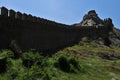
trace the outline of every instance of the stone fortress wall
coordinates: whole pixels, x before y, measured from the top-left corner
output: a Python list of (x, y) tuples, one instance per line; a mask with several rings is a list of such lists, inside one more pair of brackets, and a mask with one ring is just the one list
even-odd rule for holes
[(108, 34), (108, 27), (102, 26), (80, 26), (78, 27), (69, 25), (61, 24), (56, 22), (41, 18), (30, 15), (30, 14), (28, 15), (24, 13), (23, 14), (20, 12), (16, 12), (13, 10), (8, 10), (7, 8), (3, 7), (1, 7), (0, 12), (0, 49), (5, 49), (10, 47), (13, 43), (19, 45), (19, 49), (20, 48), (24, 51), (31, 49), (35, 49), (41, 51), (49, 51), (58, 49), (63, 48), (63, 47), (72, 45), (78, 42), (82, 39), (82, 37), (98, 38), (98, 37), (107, 38)]
[[(30, 14), (22, 13), (18, 11), (16, 12), (13, 10), (12, 9), (8, 10), (7, 8), (3, 7), (1, 7), (0, 10), (0, 14), (1, 16), (13, 18), (21, 20), (25, 20), (33, 22), (39, 22), (47, 24), (45, 23), (49, 24), (53, 24), (51, 25), (57, 24), (59, 23), (57, 23), (53, 21), (52, 21), (42, 18), (34, 16), (33, 16)], [(60, 25), (64, 25), (66, 24), (62, 24)]]

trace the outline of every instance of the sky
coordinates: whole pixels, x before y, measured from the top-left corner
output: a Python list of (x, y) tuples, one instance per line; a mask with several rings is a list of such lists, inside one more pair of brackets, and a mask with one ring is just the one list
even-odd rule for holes
[(85, 14), (90, 10), (95, 10), (100, 18), (102, 19), (107, 18), (112, 18), (114, 26), (120, 29), (120, 0), (0, 0), (0, 7), (3, 6), (4, 6), (9, 9), (14, 9), (12, 10), (23, 12), (21, 13), (33, 14), (31, 15), (47, 19), (61, 23), (70, 25), (75, 23), (79, 23), (82, 19)]

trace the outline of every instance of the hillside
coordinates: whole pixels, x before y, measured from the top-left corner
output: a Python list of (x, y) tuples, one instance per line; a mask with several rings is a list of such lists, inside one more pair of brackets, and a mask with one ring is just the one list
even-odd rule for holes
[[(119, 47), (112, 47), (96, 48), (90, 44), (88, 42), (87, 44), (83, 44), (82, 46), (78, 44), (71, 47), (66, 48), (60, 51), (59, 51), (50, 57), (47, 56), (45, 57), (40, 54), (42, 53), (36, 52), (33, 50), (28, 51), (30, 52), (25, 52), (21, 54), (17, 54), (17, 57), (16, 54), (9, 50), (1, 50), (0, 53), (0, 80), (119, 80), (120, 78), (120, 51), (119, 53), (120, 49)], [(81, 45), (81, 42), (80, 43)]]

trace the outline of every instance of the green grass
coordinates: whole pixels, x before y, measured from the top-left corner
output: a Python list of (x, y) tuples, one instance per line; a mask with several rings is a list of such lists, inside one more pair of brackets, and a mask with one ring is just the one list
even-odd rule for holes
[[(120, 52), (119, 53), (120, 49), (119, 47), (102, 47), (96, 48), (88, 44), (80, 46), (81, 45), (77, 45), (70, 47), (68, 47), (60, 51), (59, 51), (50, 57), (44, 57), (38, 52), (34, 52), (30, 51), (22, 53), (21, 56), (20, 55), (18, 59), (14, 58), (14, 54), (12, 51), (8, 50), (1, 50), (0, 53), (0, 61), (5, 60), (7, 60), (4, 62), (0, 62), (0, 66), (4, 66), (2, 65), (6, 66), (1, 68), (5, 68), (5, 71), (2, 72), (1, 70), (0, 75), (0, 80), (110, 80), (113, 78), (120, 80), (120, 58), (119, 60)], [(100, 55), (99, 57), (99, 53), (110, 55), (114, 55), (118, 58), (114, 60), (103, 59)]]

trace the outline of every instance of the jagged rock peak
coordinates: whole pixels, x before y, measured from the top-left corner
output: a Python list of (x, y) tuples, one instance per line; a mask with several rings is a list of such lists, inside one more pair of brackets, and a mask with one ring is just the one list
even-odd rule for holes
[(95, 10), (91, 10), (86, 14), (85, 14), (82, 21), (78, 24), (75, 25), (78, 26), (103, 26), (104, 24), (103, 25), (103, 20), (98, 17), (98, 15)]
[(96, 14), (96, 11), (94, 10), (92, 10), (87, 13), (89, 14)]
[(87, 13), (89, 14), (86, 14), (83, 18), (83, 20), (88, 19), (89, 19), (93, 18), (91, 19), (95, 18), (99, 18), (95, 10), (92, 10)]

